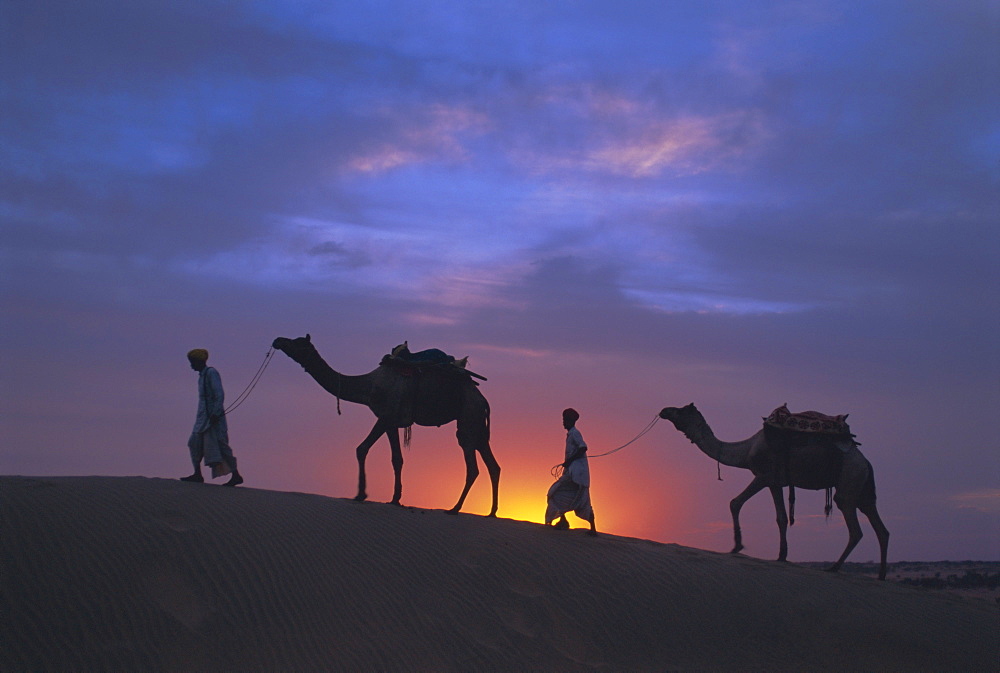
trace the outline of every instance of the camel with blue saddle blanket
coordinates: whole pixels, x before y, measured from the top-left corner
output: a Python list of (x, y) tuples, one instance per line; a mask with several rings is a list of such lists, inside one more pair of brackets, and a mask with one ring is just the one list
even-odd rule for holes
[(349, 376), (337, 372), (320, 356), (308, 335), (293, 339), (278, 337), (272, 345), (299, 364), (325, 390), (336, 397), (339, 405), (341, 399), (367, 406), (377, 418), (372, 429), (356, 450), (359, 468), (357, 501), (367, 499), (365, 462), (372, 445), (384, 435), (388, 438), (395, 480), (392, 504), (400, 504), (402, 489), (401, 475), (403, 462), (398, 429), (404, 428), (407, 436), (412, 425), (440, 426), (456, 421), (458, 442), (464, 454), (466, 469), (465, 487), (450, 514), (460, 511), (479, 472), (476, 455), (480, 456), (489, 474), (492, 488), (491, 516), (497, 515), (500, 468), (490, 448), (490, 405), (471, 377), (486, 379), (458, 365), (454, 358), (436, 349), (410, 354), (406, 342), (384, 357), (376, 369), (366, 374)]

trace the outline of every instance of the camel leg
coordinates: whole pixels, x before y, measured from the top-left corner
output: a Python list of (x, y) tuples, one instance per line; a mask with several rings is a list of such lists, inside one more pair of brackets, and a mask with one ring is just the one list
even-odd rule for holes
[(490, 432), (489, 425), (489, 406), (481, 396), (470, 410), (467, 404), (465, 411), (457, 420), (457, 429), (456, 436), (464, 455), (466, 466), (466, 482), (459, 500), (449, 513), (457, 514), (461, 509), (468, 494), (479, 473), (476, 456), (477, 451), (482, 455), (484, 463), (490, 475), (492, 486), (492, 503), (490, 516), (495, 516), (498, 506), (498, 494), (500, 467), (492, 453), (489, 443)]
[(397, 427), (386, 429), (385, 433), (389, 440), (391, 452), (391, 460), (394, 472), (394, 492), (391, 504), (400, 505), (401, 492), (402, 490), (401, 475), (403, 464), (403, 459), (400, 446), (399, 431)]
[(857, 515), (857, 509), (852, 506), (850, 507), (842, 507), (842, 512), (848, 528), (849, 536), (849, 541), (843, 553), (835, 564), (828, 569), (829, 572), (838, 572), (846, 559), (863, 537), (863, 533)]
[(493, 454), (488, 441), (483, 448), (479, 450), (491, 480), (492, 490), (492, 505), (491, 510), (488, 516), (495, 517), (498, 507), (498, 497), (499, 481), (501, 469)]
[(356, 452), (359, 467), (358, 492), (354, 499), (357, 501), (363, 501), (367, 499), (366, 490), (365, 462), (369, 451), (373, 445), (386, 431), (381, 421), (377, 421), (373, 428), (363, 442), (357, 447)]
[(759, 492), (766, 486), (765, 481), (760, 477), (755, 477), (753, 481), (737, 496), (731, 501), (730, 508), (733, 520), (734, 530), (734, 547), (730, 553), (739, 553), (743, 548), (740, 525), (739, 524), (739, 514), (742, 507), (746, 501)]
[(469, 492), (479, 473), (479, 469), (477, 463), (475, 450), (469, 447), (463, 446), (463, 450), (466, 464), (466, 483), (457, 504), (447, 513), (456, 514), (460, 511)]
[(874, 504), (859, 507), (869, 520), (873, 528), (879, 543), (880, 549), (880, 563), (879, 580), (885, 580), (887, 571), (887, 552), (890, 533), (882, 521)]
[(776, 519), (779, 530), (780, 544), (778, 562), (785, 562), (787, 559), (787, 529), (789, 521), (783, 499), (783, 489), (779, 486), (771, 486), (770, 489), (775, 506), (776, 514)]

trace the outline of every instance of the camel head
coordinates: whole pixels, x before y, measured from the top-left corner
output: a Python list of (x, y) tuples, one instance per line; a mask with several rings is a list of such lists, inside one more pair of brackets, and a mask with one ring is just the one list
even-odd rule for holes
[(293, 339), (278, 337), (273, 341), (272, 346), (275, 350), (279, 350), (285, 352), (288, 356), (297, 361), (300, 356), (317, 353), (314, 347), (311, 343), (311, 338), (310, 334), (306, 334), (306, 336)]
[(661, 410), (659, 417), (670, 421), (678, 431), (682, 432), (690, 441), (695, 441), (695, 436), (701, 436), (699, 431), (705, 424), (705, 420), (700, 411), (692, 403), (681, 408), (671, 407), (667, 407)]

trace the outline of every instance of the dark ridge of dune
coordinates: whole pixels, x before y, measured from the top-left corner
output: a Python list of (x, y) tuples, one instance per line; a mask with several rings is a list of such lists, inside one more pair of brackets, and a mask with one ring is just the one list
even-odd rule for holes
[(536, 524), (316, 496), (135, 477), (0, 477), (0, 636), (0, 671), (815, 671), (1000, 671), (1000, 609), (985, 601), (971, 601), (870, 579), (608, 535), (591, 538), (581, 530), (557, 531)]

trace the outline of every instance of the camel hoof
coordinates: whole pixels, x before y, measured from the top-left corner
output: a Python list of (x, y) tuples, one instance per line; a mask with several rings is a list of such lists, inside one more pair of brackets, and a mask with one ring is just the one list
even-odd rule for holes
[(825, 572), (835, 573), (839, 571), (839, 566), (835, 565), (825, 569)]
[(734, 555), (739, 553), (745, 548), (741, 545), (736, 545), (730, 552), (730, 554), (734, 554)]
[(446, 513), (452, 515), (457, 515), (460, 511), (461, 510), (457, 507), (447, 510), (446, 509)]
[(366, 501), (367, 497), (365, 493), (360, 493), (354, 497), (354, 501), (361, 502)]

